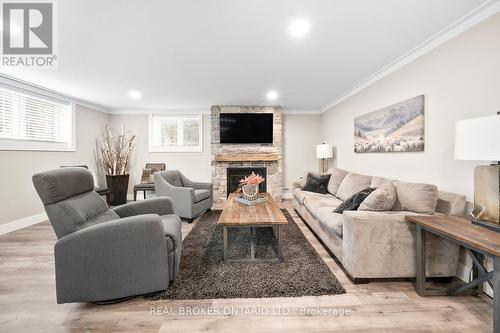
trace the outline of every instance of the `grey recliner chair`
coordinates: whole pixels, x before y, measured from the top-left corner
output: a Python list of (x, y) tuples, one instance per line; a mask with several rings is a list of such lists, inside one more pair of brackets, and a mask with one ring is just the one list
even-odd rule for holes
[(213, 200), (213, 188), (211, 183), (192, 182), (179, 171), (175, 170), (160, 171), (153, 174), (155, 187), (156, 196), (161, 197), (166, 196), (171, 198), (173, 206), (174, 213), (182, 217), (190, 220), (206, 211), (211, 209)]
[(34, 186), (43, 203), (47, 214), (58, 239), (54, 249), (55, 257), (57, 303), (82, 302), (103, 302), (121, 299), (141, 294), (167, 289), (170, 281), (174, 280), (179, 268), (182, 242), (180, 217), (174, 215), (171, 201), (167, 198), (154, 198), (123, 205), (110, 210), (105, 201), (94, 190), (93, 177), (88, 170), (81, 168), (61, 168), (38, 173), (33, 176)]

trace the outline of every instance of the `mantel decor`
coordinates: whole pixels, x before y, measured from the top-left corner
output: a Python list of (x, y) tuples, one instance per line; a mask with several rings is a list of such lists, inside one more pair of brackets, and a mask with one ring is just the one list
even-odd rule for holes
[(135, 134), (129, 137), (125, 135), (125, 129), (122, 125), (120, 133), (118, 136), (114, 136), (110, 126), (106, 126), (105, 132), (101, 134), (99, 141), (102, 161), (106, 176), (107, 185), (111, 193), (111, 205), (114, 206), (121, 205), (126, 203), (129, 178), (129, 156), (134, 147)]

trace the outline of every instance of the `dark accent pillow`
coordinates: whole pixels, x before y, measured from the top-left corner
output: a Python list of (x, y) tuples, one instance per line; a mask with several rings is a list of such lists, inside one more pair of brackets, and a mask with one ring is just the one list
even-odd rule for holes
[(357, 210), (362, 202), (363, 202), (368, 195), (376, 189), (373, 188), (366, 188), (350, 197), (340, 204), (333, 212), (338, 213), (343, 213), (344, 211), (348, 211)]
[(320, 175), (315, 175), (310, 173), (307, 175), (307, 179), (306, 183), (302, 189), (303, 191), (307, 191), (316, 193), (325, 194), (327, 193), (327, 188), (331, 175), (332, 174)]

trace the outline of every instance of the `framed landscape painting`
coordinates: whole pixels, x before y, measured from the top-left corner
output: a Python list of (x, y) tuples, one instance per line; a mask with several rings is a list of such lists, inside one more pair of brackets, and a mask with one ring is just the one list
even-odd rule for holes
[(415, 97), (376, 111), (365, 114), (354, 119), (354, 152), (359, 153), (390, 152), (419, 152), (424, 151), (424, 132), (425, 126), (424, 99), (424, 95)]

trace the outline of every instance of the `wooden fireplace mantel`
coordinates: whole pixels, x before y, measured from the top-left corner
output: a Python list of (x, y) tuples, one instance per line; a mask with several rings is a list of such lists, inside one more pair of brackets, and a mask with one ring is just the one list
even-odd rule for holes
[(241, 162), (262, 161), (277, 161), (281, 158), (278, 154), (264, 153), (247, 153), (245, 154), (217, 154), (215, 157), (215, 161), (220, 162)]

